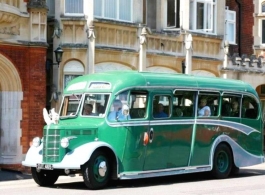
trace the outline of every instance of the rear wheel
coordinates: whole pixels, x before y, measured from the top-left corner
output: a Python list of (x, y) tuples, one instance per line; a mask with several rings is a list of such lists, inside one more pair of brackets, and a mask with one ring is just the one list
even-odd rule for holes
[(110, 179), (110, 164), (109, 160), (107, 156), (104, 152), (100, 151), (95, 151), (90, 158), (90, 160), (86, 163), (85, 163), (82, 171), (83, 173), (83, 178), (86, 186), (90, 189), (100, 189), (106, 186), (108, 183)]
[(39, 172), (38, 173), (35, 167), (33, 167), (31, 168), (32, 176), (33, 178), (36, 183), (41, 186), (50, 186), (54, 185), (54, 184), (57, 180), (59, 176), (59, 173), (56, 171), (52, 171), (42, 170)]
[(239, 168), (234, 165), (233, 164), (230, 175), (234, 176), (238, 174), (240, 170)]
[(217, 146), (214, 155), (213, 164), (213, 168), (211, 172), (214, 177), (218, 179), (223, 179), (228, 177), (231, 171), (233, 162), (232, 159), (232, 154), (230, 148), (225, 144), (221, 144)]

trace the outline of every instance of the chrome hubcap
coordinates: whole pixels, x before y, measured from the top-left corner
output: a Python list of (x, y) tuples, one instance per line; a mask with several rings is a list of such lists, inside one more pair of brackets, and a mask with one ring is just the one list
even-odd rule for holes
[(107, 168), (106, 163), (107, 162), (104, 161), (100, 162), (100, 163), (98, 167), (98, 172), (101, 177), (104, 177), (106, 174)]

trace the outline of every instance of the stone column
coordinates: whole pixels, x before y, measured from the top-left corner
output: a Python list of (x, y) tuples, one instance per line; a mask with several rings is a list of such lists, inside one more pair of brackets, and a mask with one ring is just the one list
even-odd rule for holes
[(93, 22), (91, 22), (88, 29), (87, 30), (88, 45), (87, 56), (87, 68), (85, 69), (85, 73), (87, 74), (91, 74), (95, 73), (95, 38)]
[(138, 70), (141, 71), (145, 71), (146, 69), (146, 60), (147, 44), (147, 31), (146, 27), (143, 27), (141, 32), (140, 39), (140, 43), (139, 60), (139, 66)]
[(190, 34), (186, 34), (185, 36), (185, 40), (186, 56), (186, 65), (185, 74), (191, 74), (192, 68), (192, 35)]
[(87, 0), (85, 1), (84, 2), (85, 13), (87, 16), (87, 36), (88, 40), (87, 59), (87, 64), (85, 68), (85, 74), (91, 74), (95, 72), (95, 37), (96, 39), (94, 32), (94, 22), (93, 24), (94, 16), (94, 0)]
[(228, 66), (228, 61), (229, 47), (229, 43), (230, 42), (226, 41), (224, 43), (224, 57), (223, 66), (224, 72), (222, 74), (222, 78), (227, 79), (227, 72), (226, 70)]

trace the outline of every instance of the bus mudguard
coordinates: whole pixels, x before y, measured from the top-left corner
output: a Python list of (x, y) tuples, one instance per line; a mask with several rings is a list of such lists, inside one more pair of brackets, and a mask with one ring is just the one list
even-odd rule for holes
[[(98, 148), (103, 147), (107, 147), (111, 149), (115, 155), (116, 159), (117, 157), (112, 147), (108, 144), (104, 142), (96, 141), (97, 142), (93, 142), (82, 145), (67, 153), (64, 157), (62, 161), (58, 163), (52, 163), (54, 169), (80, 169), (83, 164), (87, 162), (94, 151)], [(26, 155), (25, 161), (22, 162), (22, 165), (32, 167), (36, 167), (37, 163), (42, 163), (42, 150), (43, 146), (42, 144), (38, 147), (31, 146), (29, 150)]]
[(213, 159), (216, 147), (221, 143), (221, 142), (226, 143), (230, 146), (233, 154), (233, 158), (234, 162), (237, 167), (243, 167), (250, 166), (262, 163), (264, 162), (264, 156), (262, 155), (254, 155), (250, 153), (244, 149), (230, 137), (226, 135), (222, 135), (217, 138), (216, 139), (212, 146), (210, 158), (209, 161), (210, 159), (211, 169), (213, 166)]
[(82, 164), (83, 165), (88, 161), (95, 150), (101, 147), (106, 147), (111, 149), (117, 158), (117, 157), (112, 147), (108, 144), (104, 142), (98, 141), (94, 141), (96, 142), (87, 143), (76, 148), (72, 151), (68, 152), (60, 163), (54, 163), (53, 166), (56, 169), (80, 169)]
[(37, 147), (33, 146), (30, 147), (26, 155), (25, 160), (26, 161), (22, 161), (22, 165), (32, 167), (36, 167), (37, 162), (38, 163), (41, 163), (43, 158), (42, 159), (42, 154), (43, 144), (41, 144), (41, 145)]

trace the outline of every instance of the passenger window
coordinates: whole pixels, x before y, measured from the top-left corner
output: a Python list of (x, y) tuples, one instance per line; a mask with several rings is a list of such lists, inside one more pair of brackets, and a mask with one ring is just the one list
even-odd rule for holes
[[(117, 96), (112, 103), (107, 117), (109, 121), (124, 121), (129, 120), (131, 119), (130, 114), (131, 113), (128, 113), (128, 104), (127, 99), (129, 91), (125, 91), (118, 95)], [(125, 108), (126, 106), (127, 108)]]
[(214, 116), (218, 116), (219, 102), (219, 98), (220, 94), (218, 93), (212, 93), (204, 92), (200, 92), (198, 102), (199, 102), (197, 112), (198, 110), (198, 116), (201, 117)]
[(244, 96), (242, 102), (242, 118), (246, 118), (255, 119), (258, 117), (258, 104), (255, 99), (249, 96)]
[(229, 94), (225, 94), (222, 98), (221, 115), (227, 117), (240, 117), (241, 103), (241, 97), (237, 95)]
[(146, 111), (147, 113), (146, 105), (147, 107), (147, 99), (148, 95), (146, 91), (132, 91), (130, 94), (129, 101), (130, 113), (131, 119), (145, 118), (147, 116)]
[(171, 106), (170, 101), (171, 97), (170, 96), (162, 95), (156, 95), (155, 97), (154, 95), (153, 102), (153, 117), (156, 118), (168, 118), (170, 115), (170, 104)]
[(177, 89), (174, 93), (173, 102), (172, 112), (172, 116), (173, 118), (184, 117), (193, 117), (194, 115), (194, 105), (196, 94), (195, 92), (185, 91), (177, 91)]

